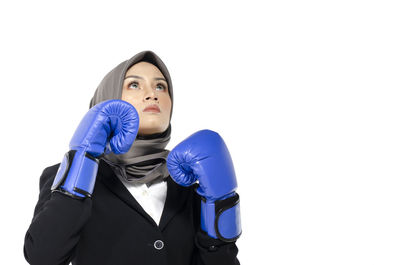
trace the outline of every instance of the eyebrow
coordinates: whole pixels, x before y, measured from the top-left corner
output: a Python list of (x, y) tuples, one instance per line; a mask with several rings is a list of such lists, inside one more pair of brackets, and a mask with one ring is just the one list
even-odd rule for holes
[[(128, 78), (133, 78), (144, 79), (143, 77), (135, 75), (128, 75), (130, 76), (126, 76), (124, 79), (124, 80)], [(166, 82), (167, 82), (165, 78), (159, 77), (153, 78), (155, 80), (162, 80)]]

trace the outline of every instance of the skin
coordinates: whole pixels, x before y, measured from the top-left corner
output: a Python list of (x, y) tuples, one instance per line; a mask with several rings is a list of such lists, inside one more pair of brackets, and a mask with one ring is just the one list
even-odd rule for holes
[[(121, 99), (130, 103), (135, 107), (139, 115), (139, 126), (138, 135), (145, 135), (163, 132), (168, 128), (172, 103), (168, 91), (168, 85), (163, 75), (159, 69), (151, 63), (145, 62), (139, 62), (130, 67), (126, 73), (122, 91), (122, 95)], [(144, 108), (153, 104), (157, 104), (160, 109), (160, 113), (150, 112), (143, 112)]]

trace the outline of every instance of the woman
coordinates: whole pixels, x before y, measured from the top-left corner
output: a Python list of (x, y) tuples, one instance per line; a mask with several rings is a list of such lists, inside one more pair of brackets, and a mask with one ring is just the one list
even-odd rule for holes
[[(90, 103), (90, 109), (79, 125), (70, 143), (70, 150), (65, 156), (61, 163), (46, 168), (40, 178), (40, 193), (31, 224), (25, 236), (24, 253), (26, 260), (31, 264), (82, 264), (87, 265), (116, 264), (239, 264), (235, 242), (240, 235), (240, 220), (235, 176), (228, 151), (219, 135), (209, 130), (203, 130), (189, 137), (170, 152), (164, 148), (170, 140), (173, 99), (172, 83), (167, 68), (158, 56), (151, 51), (143, 51), (118, 65), (105, 76), (98, 87)], [(215, 159), (202, 150), (220, 153)], [(186, 160), (190, 153), (192, 160)]]

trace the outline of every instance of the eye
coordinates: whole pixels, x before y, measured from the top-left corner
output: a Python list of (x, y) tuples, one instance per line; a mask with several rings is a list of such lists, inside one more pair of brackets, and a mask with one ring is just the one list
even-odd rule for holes
[(161, 89), (159, 90), (165, 90), (165, 86), (163, 84), (159, 83), (158, 85), (157, 83), (156, 89), (159, 88)]
[(139, 87), (137, 82), (135, 81), (132, 82), (128, 84), (128, 88), (138, 89), (137, 88)]

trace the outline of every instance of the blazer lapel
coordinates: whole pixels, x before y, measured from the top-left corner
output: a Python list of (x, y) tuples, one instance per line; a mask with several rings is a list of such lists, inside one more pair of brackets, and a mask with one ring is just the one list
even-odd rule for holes
[(164, 230), (167, 225), (172, 218), (176, 215), (186, 202), (187, 198), (190, 188), (186, 188), (175, 183), (170, 176), (167, 179), (167, 195), (166, 200), (161, 218), (159, 226), (160, 230)]
[(149, 216), (141, 206), (118, 178), (115, 174), (111, 168), (106, 162), (101, 159), (100, 161), (98, 173), (98, 178), (104, 183), (107, 188), (123, 201), (129, 206), (136, 211), (151, 223), (152, 225), (157, 226), (157, 225), (150, 215)]
[[(151, 216), (149, 216), (127, 189), (121, 182), (107, 163), (101, 159), (100, 161), (98, 173), (98, 179), (104, 183), (106, 187), (129, 206), (140, 214), (152, 224), (152, 225), (157, 226), (157, 225)], [(166, 181), (167, 181), (167, 195), (159, 225), (159, 229), (163, 230), (174, 216), (176, 215), (186, 202), (190, 189), (179, 185), (173, 181), (171, 177), (168, 177)]]

